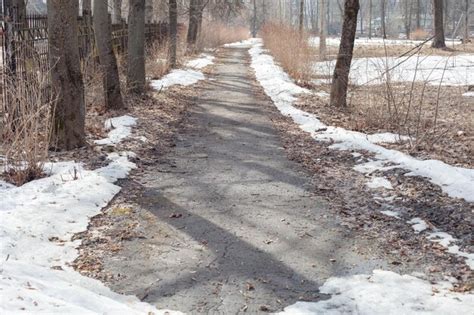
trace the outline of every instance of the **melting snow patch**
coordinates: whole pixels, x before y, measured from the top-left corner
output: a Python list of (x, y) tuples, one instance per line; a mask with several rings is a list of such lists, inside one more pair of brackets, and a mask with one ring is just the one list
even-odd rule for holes
[(187, 62), (186, 65), (187, 67), (197, 69), (201, 69), (214, 63), (213, 61), (215, 57), (211, 55), (207, 54), (201, 54), (199, 58), (194, 59)]
[(428, 225), (425, 221), (420, 218), (416, 217), (406, 222), (410, 224), (411, 224), (416, 234), (418, 234), (427, 229), (428, 229), (429, 226)]
[(330, 299), (317, 302), (299, 302), (286, 308), (280, 314), (302, 315), (317, 314), (339, 315), (344, 314), (382, 314), (431, 314), (455, 315), (462, 314), (471, 314), (474, 309), (474, 295), (451, 292), (452, 284), (445, 282), (434, 286), (427, 281), (408, 275), (401, 275), (389, 271), (375, 270), (372, 275), (357, 275), (345, 278), (330, 277), (320, 289), (321, 293), (331, 295)]
[(204, 74), (200, 71), (188, 69), (175, 69), (168, 74), (164, 76), (160, 80), (151, 80), (151, 86), (156, 90), (160, 90), (176, 85), (188, 86), (196, 83), (201, 80), (204, 80), (205, 78)]
[(106, 130), (112, 130), (108, 133), (108, 137), (103, 139), (94, 141), (97, 145), (114, 145), (120, 142), (131, 134), (131, 127), (136, 125), (137, 118), (126, 115), (122, 116), (108, 119), (105, 122), (105, 126)]
[(450, 245), (457, 241), (454, 237), (449, 234), (445, 232), (434, 232), (429, 234), (428, 239), (439, 244), (447, 249), (449, 253), (462, 257), (466, 258), (465, 262), (469, 266), (471, 270), (474, 270), (474, 254), (464, 252), (460, 250), (458, 245)]
[(400, 216), (399, 212), (389, 210), (385, 210), (383, 211), (379, 211), (383, 214), (387, 216), (394, 217), (399, 219), (400, 217)]
[(462, 95), (465, 97), (474, 97), (474, 91), (470, 91), (465, 93)]
[(373, 177), (370, 181), (366, 183), (367, 186), (372, 189), (382, 188), (389, 189), (389, 190), (393, 189), (392, 184), (386, 178), (380, 177)]
[[(311, 134), (314, 139), (321, 141), (332, 141), (337, 142), (329, 147), (334, 149), (359, 151), (364, 150), (375, 154), (375, 159), (380, 161), (380, 165), (394, 164), (391, 168), (402, 168), (410, 171), (409, 175), (424, 177), (434, 184), (440, 186), (443, 191), (452, 197), (463, 198), (469, 202), (474, 202), (474, 170), (465, 168), (452, 166), (437, 160), (419, 160), (396, 150), (386, 149), (376, 143), (398, 141), (397, 137), (384, 134), (370, 136), (366, 134), (337, 127), (327, 126), (320, 121), (316, 116), (296, 108), (292, 105), (298, 94), (310, 92), (296, 85), (280, 66), (275, 63), (273, 57), (264, 53), (261, 40), (252, 39), (253, 46), (249, 51), (252, 58), (252, 67), (255, 71), (257, 79), (282, 114), (289, 116), (299, 125), (302, 130)], [(457, 62), (462, 63), (464, 59), (458, 56)], [(370, 167), (375, 168), (375, 161)], [(474, 64), (474, 56), (470, 59)], [(470, 71), (473, 77), (474, 79), (474, 72)]]

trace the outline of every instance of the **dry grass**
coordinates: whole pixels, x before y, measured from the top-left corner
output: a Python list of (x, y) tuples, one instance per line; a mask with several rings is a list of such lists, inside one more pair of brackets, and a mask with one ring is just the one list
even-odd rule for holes
[(196, 47), (198, 51), (202, 51), (206, 49), (210, 49), (219, 47), (227, 43), (237, 42), (245, 39), (249, 38), (249, 32), (248, 28), (236, 26), (228, 26), (221, 23), (206, 21), (204, 21), (202, 27), (203, 30), (200, 33)]
[(430, 34), (424, 30), (422, 29), (416, 29), (410, 33), (410, 39), (415, 40), (424, 40), (429, 38), (430, 36)]
[(277, 24), (268, 24), (260, 31), (266, 48), (270, 50), (271, 54), (287, 73), (301, 85), (307, 85), (311, 79), (313, 74), (312, 67), (312, 62), (317, 61), (318, 55), (317, 50), (310, 46), (308, 34), (301, 34), (295, 29), (289, 26)]
[(52, 125), (54, 109), (54, 92), (50, 90), (48, 78), (49, 74), (39, 71), (32, 71), (27, 75), (28, 79), (18, 78), (7, 83), (5, 99), (8, 100), (4, 113), (1, 136), (4, 147), (4, 175), (9, 182), (19, 186), (44, 175), (43, 168), (48, 155), (52, 131)]

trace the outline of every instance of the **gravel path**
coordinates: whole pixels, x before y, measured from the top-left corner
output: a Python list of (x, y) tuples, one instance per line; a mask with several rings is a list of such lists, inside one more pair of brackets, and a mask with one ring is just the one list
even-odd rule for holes
[(312, 182), (299, 165), (288, 160), (277, 133), (268, 116), (269, 104), (258, 95), (253, 85), (253, 78), (246, 60), (247, 50), (228, 48), (221, 53), (210, 80), (201, 85), (196, 105), (190, 110), (188, 123), (194, 127), (179, 134), (175, 149), (163, 159), (160, 165), (153, 166), (142, 180), (145, 190), (137, 202), (149, 213), (141, 227), (146, 238), (129, 241), (120, 252), (106, 261), (103, 267), (111, 273), (125, 275), (111, 285), (114, 290), (129, 294), (135, 294), (144, 300), (160, 307), (191, 313), (226, 313), (277, 311), (299, 300), (314, 301), (325, 297), (316, 290), (328, 277), (367, 272), (387, 264), (375, 258), (372, 244), (356, 240), (349, 230), (342, 228), (323, 200), (311, 194)]

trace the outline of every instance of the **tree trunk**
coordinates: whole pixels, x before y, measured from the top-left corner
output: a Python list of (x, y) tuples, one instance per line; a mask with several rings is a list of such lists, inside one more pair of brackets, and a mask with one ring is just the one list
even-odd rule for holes
[(128, 58), (127, 81), (127, 87), (130, 92), (138, 94), (143, 92), (145, 87), (145, 0), (130, 0), (129, 2), (128, 35)]
[(178, 17), (177, 6), (177, 0), (169, 0), (169, 26), (170, 30), (169, 46), (168, 60), (168, 64), (170, 68), (175, 68), (177, 64), (177, 21)]
[(320, 60), (326, 60), (327, 49), (326, 40), (327, 27), (326, 24), (326, 0), (320, 0), (320, 37), (319, 50)]
[(433, 0), (433, 5), (434, 25), (434, 29), (435, 33), (434, 38), (432, 42), (432, 47), (435, 48), (445, 48), (446, 46), (445, 42), (443, 16), (443, 0)]
[(421, 29), (421, 0), (417, 0), (416, 3), (416, 30)]
[(300, 0), (300, 4), (299, 21), (299, 29), (300, 37), (303, 33), (304, 25), (304, 0)]
[(470, 42), (470, 23), (469, 16), (470, 4), (470, 0), (465, 0), (465, 6), (464, 27), (464, 31), (463, 42), (466, 43)]
[(199, 8), (198, 7), (199, 5), (198, 0), (192, 0), (190, 1), (189, 12), (189, 22), (187, 36), (187, 41), (188, 51), (193, 52), (195, 48), (196, 40), (197, 42), (198, 24), (198, 12)]
[(99, 59), (103, 77), (104, 90), (105, 106), (108, 109), (116, 109), (123, 108), (124, 106), (121, 93), (119, 76), (116, 59), (112, 45), (112, 35), (111, 24), (108, 12), (107, 4), (106, 0), (94, 0), (94, 16), (93, 23), (97, 49), (99, 54)]
[(56, 89), (57, 97), (57, 101), (55, 105), (55, 111), (52, 142), (52, 146), (60, 150), (69, 150), (85, 145), (85, 110), (84, 89), (80, 64), (78, 45), (78, 26), (77, 22), (78, 6), (78, 0), (47, 0), (48, 21), (48, 44), (49, 48), (52, 86)]
[(121, 24), (122, 22), (122, 0), (113, 0), (112, 5), (112, 24)]
[(154, 11), (153, 0), (146, 0), (145, 5), (145, 19), (146, 23), (151, 23), (153, 22), (154, 14), (153, 9)]
[(382, 36), (385, 40), (387, 38), (386, 31), (386, 0), (381, 0), (381, 20)]
[(372, 5), (373, 7), (372, 2), (372, 0), (369, 0), (369, 23), (368, 28), (369, 26), (368, 35), (369, 39), (373, 38), (372, 37)]
[(257, 7), (256, 0), (253, 0), (253, 10), (252, 27), (252, 36), (255, 38), (257, 35)]
[(345, 0), (344, 9), (344, 18), (341, 39), (339, 51), (333, 76), (330, 97), (330, 106), (347, 107), (347, 92), (350, 69), (352, 59), (357, 23), (357, 16), (359, 8), (359, 0)]

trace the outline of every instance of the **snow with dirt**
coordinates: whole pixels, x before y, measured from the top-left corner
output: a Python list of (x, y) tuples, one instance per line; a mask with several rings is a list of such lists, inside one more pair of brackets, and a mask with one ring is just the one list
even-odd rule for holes
[[(118, 179), (125, 178), (136, 165), (128, 159), (135, 155), (130, 152), (122, 152), (108, 154), (108, 165), (94, 170), (87, 170), (82, 163), (66, 162), (46, 163), (45, 168), (48, 177), (35, 180), (18, 187), (0, 182), (0, 200), (2, 200), (0, 211), (0, 256), (2, 260), (0, 271), (0, 290), (2, 298), (0, 309), (2, 314), (13, 314), (21, 311), (30, 313), (93, 314), (144, 314), (151, 312), (158, 314), (165, 313), (131, 296), (124, 296), (114, 293), (97, 280), (90, 279), (81, 275), (68, 265), (78, 257), (79, 240), (71, 240), (75, 234), (86, 230), (90, 218), (98, 214), (112, 199), (120, 191), (120, 187), (114, 184)], [(135, 123), (135, 118), (127, 116), (106, 120), (106, 127), (114, 128), (104, 142), (116, 144), (130, 133), (127, 128)]]

